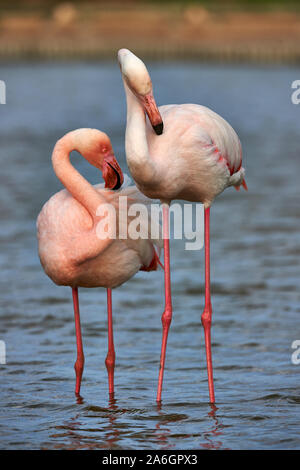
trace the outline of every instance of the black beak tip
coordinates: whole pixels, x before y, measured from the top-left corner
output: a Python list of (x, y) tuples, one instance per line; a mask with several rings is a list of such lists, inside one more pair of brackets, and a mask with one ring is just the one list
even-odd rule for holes
[(160, 123), (154, 126), (153, 127), (154, 130), (157, 135), (161, 135), (163, 132), (163, 122), (160, 122)]
[(120, 189), (122, 185), (121, 180), (121, 178), (117, 170), (109, 163), (108, 164), (110, 167), (115, 173), (117, 177), (117, 181), (115, 186), (112, 188), (110, 189), (115, 190), (116, 190)]

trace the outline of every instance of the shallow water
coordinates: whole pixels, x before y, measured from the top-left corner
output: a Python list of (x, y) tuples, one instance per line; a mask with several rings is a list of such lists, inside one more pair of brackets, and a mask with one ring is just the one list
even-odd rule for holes
[[(81, 402), (74, 397), (75, 338), (70, 288), (56, 287), (43, 273), (37, 256), (35, 234), (35, 219), (42, 205), (60, 186), (52, 171), (50, 157), (54, 142), (67, 131), (79, 127), (97, 127), (107, 132), (112, 140), (115, 152), (125, 171), (124, 144), (125, 101), (117, 64), (45, 64), (34, 63), (26, 65), (2, 65), (0, 78), (7, 83), (7, 105), (1, 105), (0, 196), (1, 205), (0, 266), (0, 340), (6, 341), (7, 364), (1, 366), (0, 446), (7, 449), (250, 449), (299, 449), (299, 366), (291, 363), (292, 342), (300, 338), (299, 320), (300, 304), (299, 232), (300, 226), (299, 185), (300, 107), (291, 104), (291, 82), (300, 76), (298, 68), (258, 68), (177, 64), (153, 64), (151, 68), (158, 103), (197, 102), (209, 106), (228, 120), (237, 131), (242, 141), (249, 193), (229, 189), (216, 200), (212, 210), (213, 352), (216, 395), (216, 407), (209, 406), (201, 315), (203, 307), (204, 252), (184, 251), (183, 242), (171, 242), (174, 315), (169, 337), (162, 406), (158, 407), (155, 402), (161, 335), (161, 316), (163, 309), (163, 273), (140, 273), (128, 283), (112, 293), (117, 361), (115, 377), (116, 396), (113, 402), (108, 401), (106, 369), (104, 363), (107, 345), (106, 330), (106, 292), (102, 289), (80, 289), (80, 300), (84, 347), (86, 359)], [(101, 177), (78, 156), (73, 158), (81, 172), (95, 184)]]

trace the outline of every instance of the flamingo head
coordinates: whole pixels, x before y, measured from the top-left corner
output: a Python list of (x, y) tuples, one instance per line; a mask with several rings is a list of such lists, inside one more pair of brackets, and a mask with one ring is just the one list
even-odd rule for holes
[[(102, 171), (102, 175), (105, 182), (105, 188), (115, 190), (119, 189), (122, 185), (124, 181), (124, 176), (122, 171), (114, 154), (111, 143), (109, 137), (105, 133), (101, 132), (101, 137), (99, 140), (99, 145), (97, 150), (98, 156), (97, 154), (99, 164), (98, 168)], [(98, 158), (100, 154), (100, 159)]]
[(151, 124), (156, 134), (161, 135), (163, 131), (163, 123), (162, 118), (155, 101), (153, 93), (152, 81), (145, 65), (140, 59), (127, 49), (120, 49), (118, 53), (118, 59), (123, 78), (126, 84), (142, 105), (144, 110), (147, 114)]
[(96, 129), (78, 129), (69, 133), (71, 140), (71, 147), (79, 151), (90, 164), (99, 169), (102, 173), (103, 178), (105, 182), (105, 188), (116, 190), (120, 188), (123, 183), (124, 179), (123, 173), (114, 154), (110, 140), (107, 134)]
[(105, 155), (103, 160), (102, 171), (103, 178), (105, 182), (105, 188), (116, 190), (120, 188), (124, 181), (124, 176), (122, 171), (115, 157), (112, 151)]

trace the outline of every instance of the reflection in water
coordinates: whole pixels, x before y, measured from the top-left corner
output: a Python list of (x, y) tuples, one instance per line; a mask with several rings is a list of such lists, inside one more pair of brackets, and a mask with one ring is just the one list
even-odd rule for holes
[(83, 398), (80, 394), (76, 394), (76, 403), (80, 405), (84, 403), (84, 399)]
[(67, 421), (63, 425), (57, 426), (54, 428), (63, 430), (63, 432), (50, 435), (50, 437), (58, 440), (59, 441), (63, 440), (67, 440), (67, 442), (59, 443), (54, 445), (54, 449), (73, 450), (85, 448), (82, 441), (83, 436), (82, 436), (76, 431), (81, 424), (79, 418), (80, 414), (76, 414), (76, 416)]
[[(157, 441), (159, 448), (164, 449), (170, 449), (176, 447), (171, 442), (173, 438), (171, 429), (164, 426), (175, 421), (178, 423), (178, 419), (175, 419), (174, 415), (172, 414), (169, 415), (162, 412), (162, 403), (158, 403), (157, 406), (159, 420), (156, 426), (156, 433)], [(220, 423), (216, 413), (218, 409), (214, 404), (210, 404), (211, 411), (207, 415), (209, 420), (205, 422), (208, 426), (213, 420), (213, 427), (206, 431), (201, 432), (201, 436), (203, 436), (206, 442), (200, 444), (202, 448), (207, 449), (219, 449), (223, 448), (223, 444), (221, 440), (215, 440), (215, 438), (222, 435), (221, 429), (223, 428), (222, 424)], [(185, 440), (191, 438), (192, 434), (187, 433), (181, 438)]]
[[(68, 438), (69, 442), (55, 445), (55, 448), (64, 449), (116, 449), (121, 448), (120, 443), (124, 427), (119, 417), (130, 416), (133, 410), (120, 408), (117, 404), (117, 400), (111, 397), (107, 408), (101, 408), (97, 406), (89, 406), (84, 409), (88, 412), (83, 414), (78, 413), (72, 418), (56, 429), (62, 429), (64, 433), (53, 434), (51, 437), (59, 440)], [(152, 417), (157, 421), (151, 437), (149, 430), (148, 432), (150, 440), (154, 443), (154, 448), (163, 450), (175, 448), (173, 427), (185, 422), (187, 417), (183, 415), (176, 415), (172, 413), (165, 413), (161, 403), (156, 406), (157, 411), (157, 415)], [(215, 405), (210, 405), (211, 411), (207, 413), (208, 421), (205, 419), (205, 427), (213, 422), (213, 426), (206, 430), (199, 432), (199, 436), (203, 437), (205, 442), (200, 443), (200, 447), (204, 449), (219, 449), (223, 448), (223, 444), (219, 437), (223, 434), (221, 430), (223, 427), (216, 414), (218, 409)], [(180, 437), (182, 442), (192, 438), (193, 434), (186, 433)], [(88, 416), (88, 421), (93, 420), (93, 426), (84, 422)], [(135, 409), (134, 412), (139, 416), (142, 410)], [(81, 405), (85, 402), (77, 399), (77, 404)], [(201, 420), (203, 423), (203, 416)]]
[(109, 397), (108, 417), (109, 423), (108, 430), (105, 435), (105, 440), (107, 444), (107, 448), (112, 449), (114, 448), (118, 441), (119, 440), (120, 432), (118, 428), (117, 415), (118, 408), (117, 404), (117, 400), (114, 398), (114, 394), (111, 394), (110, 399)]
[[(96, 419), (97, 420), (92, 429), (88, 427), (84, 424), (84, 418), (78, 413), (73, 417), (60, 426), (56, 426), (56, 429), (61, 429), (65, 432), (56, 434), (52, 434), (51, 437), (61, 440), (63, 438), (68, 438), (69, 442), (55, 445), (55, 448), (70, 450), (77, 449), (104, 449), (102, 448), (112, 449), (117, 448), (117, 444), (120, 435), (120, 431), (118, 427), (117, 418), (119, 409), (117, 405), (117, 400), (111, 396), (107, 408), (100, 408), (96, 406), (87, 406), (87, 412), (93, 411), (92, 419)], [(83, 398), (76, 396), (76, 404), (82, 405), (84, 402)], [(105, 426), (100, 418), (104, 417), (107, 422), (108, 420), (108, 426)], [(90, 433), (95, 434), (94, 438), (92, 441)]]
[[(156, 425), (155, 434), (157, 440), (158, 448), (161, 449), (169, 449), (173, 447), (169, 442), (168, 439), (171, 433), (171, 430), (165, 426), (172, 420), (168, 420), (167, 415), (162, 414), (162, 403), (161, 401), (157, 403), (157, 409), (158, 417), (161, 418), (165, 418), (159, 420)], [(162, 424), (163, 422), (163, 426), (162, 428)]]
[(214, 404), (210, 404), (211, 410), (208, 414), (208, 415), (214, 422), (213, 428), (209, 431), (203, 433), (204, 437), (204, 439), (208, 442), (206, 443), (201, 444), (201, 447), (205, 449), (217, 449), (215, 450), (221, 449), (223, 445), (221, 440), (214, 440), (215, 437), (223, 435), (221, 434), (223, 433), (219, 430), (223, 427), (222, 425), (219, 421), (216, 415), (216, 413), (218, 409)]
[(66, 422), (65, 427), (67, 429), (67, 433), (65, 435), (69, 437), (69, 439), (71, 442), (69, 446), (68, 447), (69, 450), (74, 450), (79, 449), (83, 447), (82, 437), (77, 431), (77, 429), (81, 427), (80, 426), (81, 423), (79, 418), (80, 414), (78, 414), (68, 422)]

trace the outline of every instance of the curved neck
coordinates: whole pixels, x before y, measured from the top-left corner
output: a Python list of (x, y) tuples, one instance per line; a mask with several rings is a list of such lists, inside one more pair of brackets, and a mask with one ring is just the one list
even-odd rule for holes
[(97, 191), (73, 166), (70, 161), (70, 153), (74, 150), (78, 151), (84, 158), (84, 146), (76, 141), (69, 133), (57, 142), (54, 148), (52, 156), (52, 161), (55, 174), (61, 182), (77, 201), (83, 205), (94, 219), (96, 215), (97, 208), (104, 200)]
[(155, 172), (155, 166), (150, 154), (147, 140), (146, 125), (146, 118), (144, 110), (141, 104), (129, 88), (125, 80), (123, 79), (126, 96), (127, 106), (127, 118), (125, 144), (126, 152), (126, 156), (129, 167), (133, 174), (133, 176), (137, 183), (150, 181), (153, 179)]

